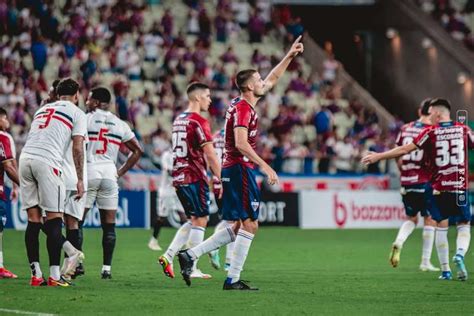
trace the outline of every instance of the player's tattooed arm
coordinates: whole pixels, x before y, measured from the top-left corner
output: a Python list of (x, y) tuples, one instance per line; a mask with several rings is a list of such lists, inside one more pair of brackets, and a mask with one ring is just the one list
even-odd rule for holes
[(273, 87), (281, 77), (291, 62), (293, 58), (304, 51), (303, 43), (301, 43), (302, 36), (300, 35), (294, 42), (289, 50), (285, 56), (280, 62), (277, 66), (275, 66), (264, 80), (265, 84), (264, 91), (265, 93), (272, 89)]
[(118, 169), (117, 173), (118, 177), (122, 176), (137, 163), (140, 158), (143, 154), (144, 151), (138, 142), (136, 138), (132, 138), (131, 140), (127, 141), (124, 143), (125, 145), (132, 153), (128, 158), (126, 162)]
[(385, 160), (394, 158), (398, 158), (404, 155), (408, 154), (417, 149), (417, 147), (414, 143), (410, 143), (402, 146), (398, 146), (388, 151), (380, 153), (370, 152), (367, 153), (362, 159), (362, 163), (366, 165), (372, 164), (377, 162), (381, 160)]
[(246, 157), (259, 166), (261, 170), (268, 178), (268, 183), (271, 185), (278, 183), (278, 177), (275, 171), (260, 157), (258, 155), (248, 142), (248, 132), (247, 128), (243, 127), (236, 127), (234, 129), (235, 145), (238, 150)]
[(19, 178), (17, 168), (16, 160), (14, 159), (11, 159), (3, 161), (3, 167), (9, 178), (14, 182), (14, 186), (19, 185)]

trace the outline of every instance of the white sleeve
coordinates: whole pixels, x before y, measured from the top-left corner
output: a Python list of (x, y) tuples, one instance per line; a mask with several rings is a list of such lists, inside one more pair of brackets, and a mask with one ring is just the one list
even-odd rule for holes
[(162, 170), (165, 171), (171, 171), (173, 168), (173, 161), (171, 152), (166, 151), (162, 156), (162, 162), (161, 160), (162, 166)]
[(87, 133), (87, 118), (85, 114), (82, 110), (78, 109), (75, 114), (73, 119), (73, 123), (72, 136), (77, 136), (77, 135), (86, 137)]
[(135, 136), (129, 125), (126, 122), (122, 121), (123, 129), (124, 129), (124, 133), (122, 138), (122, 142), (126, 142), (134, 138), (135, 138)]

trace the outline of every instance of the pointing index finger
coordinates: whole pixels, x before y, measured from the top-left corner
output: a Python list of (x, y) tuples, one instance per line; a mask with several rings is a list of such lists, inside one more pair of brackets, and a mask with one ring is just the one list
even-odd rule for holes
[(298, 37), (294, 42), (294, 44), (296, 44), (300, 42), (302, 38), (302, 35), (298, 36)]

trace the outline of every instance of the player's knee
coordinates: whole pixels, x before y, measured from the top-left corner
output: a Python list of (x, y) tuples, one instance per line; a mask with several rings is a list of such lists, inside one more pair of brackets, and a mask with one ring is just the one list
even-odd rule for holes
[(193, 216), (191, 219), (192, 224), (193, 226), (206, 227), (207, 225), (208, 220), (207, 216), (203, 217), (197, 217)]
[(66, 226), (68, 230), (75, 230), (79, 229), (79, 223), (77, 219), (71, 216), (67, 215), (65, 215), (65, 220)]
[(42, 221), (42, 217), (41, 210), (37, 207), (32, 207), (34, 208), (27, 209), (28, 221), (34, 223), (41, 223)]
[(242, 228), (246, 231), (251, 233), (254, 234), (257, 232), (258, 228), (258, 221), (253, 221), (249, 219), (249, 220), (244, 221), (242, 224)]
[(415, 225), (418, 223), (418, 216), (410, 216), (409, 215), (408, 220), (412, 221)]

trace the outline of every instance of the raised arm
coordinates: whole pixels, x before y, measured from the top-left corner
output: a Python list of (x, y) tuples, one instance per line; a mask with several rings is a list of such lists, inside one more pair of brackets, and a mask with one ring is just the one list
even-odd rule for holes
[(414, 143), (410, 143), (402, 146), (398, 146), (388, 151), (380, 153), (370, 152), (361, 159), (362, 163), (366, 164), (366, 165), (375, 163), (381, 160), (385, 160), (394, 158), (398, 158), (404, 155), (408, 154), (417, 149), (417, 147)]
[(261, 170), (268, 178), (268, 183), (271, 185), (278, 183), (278, 177), (275, 171), (261, 158), (258, 155), (248, 142), (248, 132), (247, 128), (243, 127), (235, 127), (234, 130), (235, 144), (237, 149), (246, 157), (259, 166)]
[(124, 143), (125, 145), (132, 153), (133, 154), (129, 155), (127, 160), (118, 170), (118, 177), (122, 176), (137, 163), (140, 158), (143, 154), (143, 150), (135, 137)]
[(279, 64), (275, 66), (264, 80), (265, 84), (265, 92), (271, 90), (284, 73), (291, 62), (293, 58), (304, 51), (304, 45), (300, 42), (303, 36), (299, 36), (294, 42), (289, 50), (285, 56), (280, 62)]

